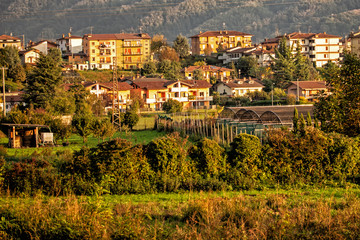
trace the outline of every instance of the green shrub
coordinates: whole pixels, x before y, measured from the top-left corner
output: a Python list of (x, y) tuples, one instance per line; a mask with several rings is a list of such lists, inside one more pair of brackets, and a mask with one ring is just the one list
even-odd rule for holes
[(226, 159), (224, 153), (225, 151), (216, 141), (205, 138), (196, 143), (190, 150), (189, 153), (190, 158), (194, 161), (197, 169), (200, 174), (205, 178), (218, 178), (222, 174), (226, 173)]
[(172, 183), (172, 185), (178, 185), (186, 179), (192, 176), (193, 168), (190, 162), (187, 158), (187, 140), (180, 137), (178, 133), (174, 133), (154, 140), (150, 142), (147, 146), (146, 155), (153, 170), (157, 175), (160, 185), (164, 185), (162, 180), (169, 182), (170, 181), (178, 181), (178, 183)]
[(162, 109), (163, 107), (163, 109), (166, 113), (170, 113), (181, 112), (183, 107), (181, 102), (178, 101), (173, 99), (169, 99), (165, 102), (164, 103)]
[(233, 187), (250, 188), (254, 187), (256, 182), (258, 182), (260, 176), (263, 171), (261, 165), (261, 161), (259, 157), (261, 152), (262, 147), (259, 138), (255, 136), (247, 134), (241, 134), (236, 136), (231, 144), (231, 148), (228, 154), (228, 157), (231, 168), (228, 178)]

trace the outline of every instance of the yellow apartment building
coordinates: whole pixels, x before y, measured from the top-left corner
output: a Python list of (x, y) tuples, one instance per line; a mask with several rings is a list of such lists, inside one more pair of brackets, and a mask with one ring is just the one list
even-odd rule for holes
[(178, 101), (182, 103), (184, 108), (208, 108), (213, 98), (210, 94), (210, 87), (213, 86), (206, 81), (202, 80), (194, 80), (172, 81), (167, 80), (163, 79), (139, 79), (132, 82), (133, 89), (131, 90), (131, 94), (140, 96), (143, 100), (146, 108), (157, 110), (161, 110), (164, 102), (165, 102), (169, 99), (173, 99)]
[(86, 55), (86, 59), (89, 65), (89, 69), (112, 69), (116, 60), (116, 65), (121, 69), (135, 69), (142, 68), (143, 64), (148, 62), (151, 60), (150, 45), (151, 38), (148, 34), (142, 33), (121, 33), (119, 34), (86, 34), (83, 38), (83, 50)]
[(252, 42), (251, 38), (254, 35), (236, 31), (232, 31), (224, 30), (222, 31), (213, 31), (201, 32), (198, 34), (190, 37), (191, 41), (192, 54), (197, 55), (203, 55), (207, 54), (216, 53), (220, 45), (224, 49), (232, 48), (237, 46), (244, 47), (252, 47)]
[(15, 37), (7, 35), (1, 35), (0, 38), (0, 48), (3, 48), (7, 46), (11, 46), (15, 47), (19, 50), (23, 49), (22, 48), (22, 43), (20, 38)]

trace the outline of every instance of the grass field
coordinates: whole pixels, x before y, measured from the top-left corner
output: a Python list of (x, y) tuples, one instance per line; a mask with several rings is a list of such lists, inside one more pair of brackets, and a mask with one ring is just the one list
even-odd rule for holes
[[(83, 143), (83, 138), (79, 136), (74, 134), (68, 139), (70, 144), (71, 145), (65, 146), (48, 147), (36, 148), (22, 148), (20, 149), (6, 148), (6, 156), (11, 157), (27, 157), (35, 153), (42, 154), (46, 154), (50, 151), (54, 153), (61, 151), (69, 150), (72, 151), (76, 151), (80, 150), (83, 146), (94, 147), (100, 142), (103, 141), (92, 136), (88, 137), (87, 143)], [(118, 138), (118, 137), (129, 140), (134, 144), (147, 144), (152, 140), (161, 136), (165, 136), (165, 132), (160, 132), (153, 130), (144, 130), (142, 131), (135, 131), (129, 132), (131, 131), (126, 132), (124, 131), (115, 133), (113, 138)], [(0, 145), (7, 146), (8, 140), (7, 138), (0, 138)]]
[(5, 239), (137, 239), (357, 239), (360, 231), (360, 193), (359, 189), (319, 189), (314, 188), (299, 190), (276, 190), (233, 192), (192, 192), (173, 194), (159, 194), (139, 195), (76, 197), (71, 195), (64, 197), (48, 197), (40, 195), (32, 197), (19, 197), (3, 196), (0, 200), (0, 238)]

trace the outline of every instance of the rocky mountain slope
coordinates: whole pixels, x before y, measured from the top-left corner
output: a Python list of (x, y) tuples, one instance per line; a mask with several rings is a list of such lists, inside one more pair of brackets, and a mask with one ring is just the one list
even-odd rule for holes
[(63, 33), (67, 33), (71, 26), (73, 35), (81, 35), (87, 33), (138, 32), (146, 32), (151, 35), (163, 33), (170, 42), (180, 33), (186, 36), (196, 34), (200, 31), (226, 29), (241, 31), (253, 34), (255, 42), (281, 34), (297, 31), (308, 32), (325, 32), (342, 36), (346, 35), (351, 31), (356, 31), (360, 22), (360, 0), (354, 0), (207, 0), (75, 0), (9, 0), (0, 2), (0, 34), (12, 34), (16, 36), (25, 35), (26, 40), (53, 39), (59, 38)]

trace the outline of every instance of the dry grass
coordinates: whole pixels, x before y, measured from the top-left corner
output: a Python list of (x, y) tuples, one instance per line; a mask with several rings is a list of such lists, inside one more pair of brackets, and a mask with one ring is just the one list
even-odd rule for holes
[(34, 198), (15, 198), (7, 196), (0, 199), (0, 238), (6, 239), (148, 239), (291, 239), (357, 239), (360, 231), (360, 199), (352, 194), (344, 194), (343, 198), (327, 197), (315, 198), (301, 194), (283, 194), (265, 193), (261, 195), (250, 195), (238, 194), (233, 197), (220, 197), (214, 196), (193, 200), (168, 202), (164, 204), (160, 202), (153, 202), (137, 203), (113, 201), (103, 197), (80, 197), (70, 196), (59, 198), (39, 195)]

